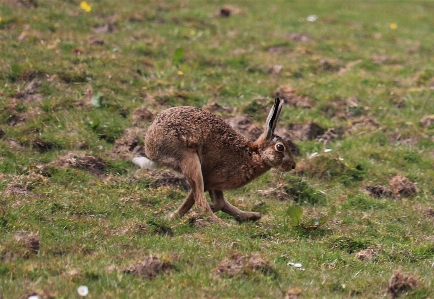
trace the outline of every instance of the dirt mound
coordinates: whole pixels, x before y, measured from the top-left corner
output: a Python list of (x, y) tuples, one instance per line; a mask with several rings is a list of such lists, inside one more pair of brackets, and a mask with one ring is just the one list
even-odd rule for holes
[(380, 251), (378, 248), (369, 247), (365, 249), (355, 253), (356, 257), (361, 260), (371, 260), (377, 255), (381, 252)]
[(309, 34), (305, 33), (289, 33), (285, 35), (285, 39), (286, 38), (292, 41), (297, 42), (305, 42), (311, 40), (311, 36)]
[(88, 171), (94, 175), (98, 176), (103, 174), (105, 169), (107, 166), (107, 162), (102, 159), (98, 157), (91, 156), (85, 155), (79, 155), (72, 152), (64, 156), (53, 162), (49, 163), (49, 165), (58, 166), (63, 168), (70, 167)]
[(302, 289), (297, 287), (296, 288), (292, 288), (286, 291), (284, 298), (285, 299), (295, 299), (300, 297), (302, 293)]
[(298, 162), (294, 173), (298, 175), (305, 175), (312, 178), (327, 179), (334, 177), (338, 177), (344, 175), (347, 168), (345, 164), (338, 158), (331, 156), (327, 154), (320, 154), (308, 159), (304, 159)]
[(12, 177), (12, 181), (7, 186), (2, 196), (8, 197), (13, 196), (28, 196), (33, 194), (32, 190), (33, 190), (35, 186), (42, 184), (46, 184), (48, 182), (47, 178), (39, 174), (32, 173), (28, 175), (14, 176)]
[(374, 131), (380, 128), (380, 126), (374, 119), (367, 117), (362, 116), (358, 118), (352, 122), (351, 126), (348, 127), (345, 131), (346, 134), (350, 134), (364, 132), (369, 132)]
[(262, 196), (266, 198), (274, 199), (278, 199), (282, 201), (287, 200), (291, 199), (290, 198), (289, 194), (281, 187), (276, 187), (278, 188), (271, 188), (264, 190), (257, 190), (257, 193)]
[(315, 102), (310, 98), (306, 96), (301, 96), (297, 94), (295, 89), (292, 87), (288, 85), (282, 85), (275, 90), (273, 94), (274, 98), (278, 97), (283, 99), (285, 102), (285, 104), (296, 107), (306, 108), (310, 108), (314, 106), (315, 106)]
[(231, 113), (233, 112), (233, 108), (229, 107), (222, 106), (216, 102), (209, 102), (204, 106), (201, 108), (212, 113), (224, 114)]
[(153, 113), (146, 108), (145, 107), (141, 107), (136, 109), (132, 112), (133, 127), (134, 126), (141, 126), (149, 124), (153, 119), (154, 117)]
[(149, 256), (143, 261), (139, 263), (132, 266), (124, 271), (125, 274), (132, 274), (142, 276), (148, 279), (154, 279), (157, 275), (164, 274), (169, 274), (173, 267), (172, 267), (171, 263), (167, 261), (163, 261), (158, 258), (153, 256)]
[(326, 132), (324, 128), (317, 124), (312, 122), (308, 122), (310, 123), (302, 124), (290, 124), (289, 127), (290, 133), (293, 138), (301, 141), (312, 140), (320, 136)]
[(322, 112), (329, 117), (334, 117), (342, 119), (347, 119), (361, 116), (364, 112), (365, 108), (360, 105), (358, 99), (353, 96), (345, 100), (341, 99), (337, 99), (329, 101), (328, 103), (321, 108)]
[(214, 16), (219, 17), (225, 17), (225, 18), (236, 15), (241, 14), (243, 11), (238, 7), (230, 5), (224, 5), (218, 10), (214, 13)]
[(366, 186), (365, 188), (368, 192), (368, 194), (374, 197), (378, 198), (382, 198), (389, 197), (392, 195), (392, 191), (389, 187), (383, 186)]
[(390, 293), (392, 299), (398, 298), (400, 295), (409, 291), (416, 287), (419, 283), (417, 279), (411, 276), (404, 274), (399, 271), (396, 271), (392, 276), (389, 282), (388, 289), (388, 293)]
[(13, 241), (7, 242), (0, 247), (0, 261), (7, 262), (13, 261), (20, 258), (25, 259), (29, 259), (35, 256), (39, 252), (40, 246), (39, 236), (37, 234), (29, 233), (22, 231), (13, 236)]
[(247, 256), (243, 256), (241, 253), (236, 253), (229, 258), (225, 258), (217, 267), (215, 271), (218, 276), (231, 278), (235, 276), (244, 275), (249, 276), (253, 272), (261, 273), (267, 275), (271, 274), (275, 274), (275, 272), (271, 266), (269, 262), (262, 258), (257, 252)]
[[(252, 141), (256, 141), (261, 134), (262, 134), (264, 130), (256, 125), (251, 117), (247, 115), (243, 115), (230, 118), (224, 120), (233, 128), (239, 132), (248, 139)], [(295, 155), (299, 155), (299, 149), (297, 145), (292, 141), (293, 137), (293, 133), (281, 126), (277, 126), (275, 130), (275, 134), (279, 136), (285, 140), (289, 145), (291, 152)]]
[(188, 183), (184, 176), (179, 174), (176, 174), (168, 170), (162, 170), (160, 171), (154, 171), (152, 174), (152, 181), (153, 179), (152, 187), (157, 188), (167, 186), (181, 188), (185, 190), (187, 190), (190, 188)]
[(397, 197), (409, 197), (414, 196), (417, 192), (416, 185), (407, 178), (403, 176), (399, 175), (392, 177), (389, 182), (393, 195)]
[(18, 99), (25, 103), (31, 103), (33, 102), (42, 100), (42, 95), (38, 93), (41, 83), (38, 79), (34, 79), (28, 83), (24, 90), (21, 91), (15, 94), (13, 98)]
[(21, 232), (14, 236), (15, 241), (22, 243), (26, 249), (30, 250), (32, 253), (37, 254), (40, 248), (40, 243), (39, 236), (36, 234), (32, 234), (34, 233), (29, 234), (25, 232)]
[(321, 142), (325, 145), (329, 144), (332, 141), (339, 136), (336, 129), (332, 128), (330, 128), (323, 134), (319, 136), (317, 136), (315, 140), (319, 142)]
[(125, 159), (130, 159), (138, 153), (142, 153), (144, 150), (144, 139), (146, 135), (146, 130), (138, 127), (133, 127), (126, 129), (121, 137), (115, 140), (114, 147), (110, 150), (110, 154), (116, 157), (121, 157)]
[(263, 132), (263, 129), (258, 127), (255, 123), (253, 118), (248, 115), (239, 115), (241, 116), (236, 116), (232, 118), (225, 119), (226, 122), (233, 128), (239, 132), (247, 138), (252, 141), (256, 140)]
[(428, 116), (424, 116), (420, 122), (420, 124), (423, 128), (427, 128), (433, 125), (434, 125), (434, 115), (426, 115)]

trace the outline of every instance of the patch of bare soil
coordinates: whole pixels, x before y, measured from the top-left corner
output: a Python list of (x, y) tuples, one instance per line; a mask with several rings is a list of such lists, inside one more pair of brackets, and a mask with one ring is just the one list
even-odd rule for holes
[(46, 184), (49, 180), (45, 177), (39, 174), (32, 173), (28, 175), (14, 176), (12, 182), (9, 183), (2, 195), (6, 197), (15, 196), (26, 196), (33, 195), (32, 191), (36, 185), (42, 184)]
[(426, 115), (428, 116), (424, 116), (420, 122), (420, 124), (423, 128), (427, 128), (433, 125), (434, 125), (434, 115)]
[(116, 30), (116, 26), (113, 23), (109, 22), (109, 23), (93, 28), (93, 32), (97, 33), (98, 34), (112, 33), (113, 32)]
[(186, 220), (191, 227), (200, 228), (210, 226), (211, 224), (210, 222), (204, 219), (203, 215), (202, 215), (195, 211), (191, 210), (188, 212), (188, 216), (187, 220)]
[(139, 127), (134, 127), (126, 129), (121, 137), (115, 140), (114, 147), (110, 150), (110, 154), (116, 157), (120, 157), (125, 159), (129, 159), (129, 160), (137, 154), (143, 152), (144, 148), (144, 139), (146, 135), (146, 130)]
[(180, 174), (176, 174), (168, 170), (163, 170), (159, 171), (154, 171), (153, 174), (152, 178), (154, 181), (152, 185), (155, 189), (156, 188), (167, 186), (181, 188), (185, 190), (187, 190), (190, 188), (188, 183), (184, 176)]
[(292, 51), (292, 49), (288, 46), (271, 46), (267, 48), (267, 52), (271, 54), (282, 54), (287, 53)]
[(148, 279), (155, 279), (156, 276), (162, 274), (169, 274), (173, 267), (171, 263), (166, 261), (163, 261), (158, 258), (153, 256), (149, 256), (143, 261), (132, 266), (124, 271), (125, 274), (132, 274), (136, 275), (141, 276)]
[(414, 145), (418, 143), (419, 141), (419, 136), (414, 136), (406, 137), (404, 136), (400, 133), (393, 133), (389, 135), (389, 139), (392, 143), (394, 142), (399, 145)]
[(417, 192), (416, 185), (407, 178), (403, 176), (399, 175), (395, 175), (397, 176), (392, 177), (389, 182), (393, 195), (397, 197), (410, 197), (416, 195)]
[[(243, 115), (239, 116), (232, 117), (224, 120), (233, 128), (244, 136), (251, 141), (257, 140), (260, 135), (264, 132), (263, 128), (257, 127), (253, 119), (253, 118), (247, 115)], [(299, 155), (299, 149), (295, 143), (292, 140), (294, 137), (292, 132), (278, 125), (274, 133), (279, 136), (287, 142), (293, 155)]]
[(364, 108), (359, 105), (359, 100), (355, 97), (350, 97), (346, 100), (340, 99), (333, 100), (329, 102), (321, 109), (327, 116), (331, 117), (335, 117), (343, 119), (353, 118), (359, 116), (363, 112)]
[(257, 190), (257, 193), (266, 198), (277, 199), (281, 200), (282, 201), (288, 200), (291, 198), (290, 197), (283, 187), (278, 187), (276, 188), (271, 188), (264, 190)]
[(333, 59), (320, 59), (318, 63), (317, 70), (317, 72), (338, 72), (341, 68), (342, 67), (340, 63), (337, 60)]
[(103, 46), (105, 44), (104, 40), (96, 38), (93, 38), (89, 40), (89, 44), (95, 46)]
[(21, 6), (19, 7), (32, 8), (37, 8), (38, 6), (38, 4), (36, 0), (5, 0), (7, 4)]
[(271, 75), (277, 75), (282, 71), (283, 67), (282, 65), (274, 65), (268, 68), (268, 73)]
[(364, 132), (370, 132), (376, 130), (380, 128), (380, 126), (374, 119), (367, 117), (363, 116), (354, 120), (352, 123), (345, 131), (346, 134), (350, 134)]
[(378, 64), (395, 64), (396, 62), (396, 60), (389, 56), (385, 55), (372, 55), (371, 57), (371, 61)]
[(108, 163), (102, 159), (98, 157), (90, 156), (82, 154), (78, 154), (71, 152), (66, 155), (67, 156), (62, 157), (55, 161), (48, 164), (51, 165), (58, 166), (64, 168), (71, 167), (88, 171), (94, 175), (98, 176), (103, 174), (105, 169)]
[(378, 248), (369, 247), (365, 249), (355, 253), (356, 257), (361, 260), (363, 261), (366, 260), (371, 260), (377, 255), (381, 252), (380, 251)]
[(292, 87), (288, 85), (283, 85), (281, 86), (280, 86), (274, 91), (273, 96), (274, 98), (278, 97), (284, 100), (285, 104), (296, 107), (307, 108), (307, 109), (312, 107), (315, 106), (315, 102), (310, 98), (306, 96), (301, 96), (297, 94), (296, 90)]
[(321, 179), (327, 179), (331, 177), (335, 177), (344, 174), (346, 170), (346, 166), (342, 161), (335, 157), (331, 156), (327, 154), (320, 154), (308, 159), (304, 159), (298, 162), (296, 167), (294, 173), (298, 175), (305, 175), (309, 177), (313, 177)]
[(152, 121), (154, 117), (153, 113), (146, 108), (145, 107), (141, 107), (136, 109), (132, 112), (133, 127), (134, 126), (142, 126), (147, 125)]
[(368, 194), (374, 197), (379, 198), (383, 198), (392, 196), (392, 191), (389, 187), (383, 186), (379, 185), (381, 186), (366, 186), (365, 189), (367, 190)]
[(305, 33), (289, 33), (285, 35), (285, 39), (286, 38), (292, 41), (297, 42), (305, 42), (311, 40), (311, 36), (309, 34)]
[(14, 241), (4, 245), (6, 245), (3, 250), (0, 250), (0, 261), (7, 262), (13, 261), (20, 258), (24, 259), (28, 259), (37, 254), (40, 248), (40, 243), (38, 234), (30, 234), (26, 232), (20, 232), (14, 236)]
[(267, 275), (276, 275), (275, 270), (271, 266), (269, 262), (261, 257), (258, 253), (253, 253), (247, 256), (244, 256), (239, 253), (235, 253), (230, 258), (226, 258), (219, 264), (215, 270), (218, 276), (230, 278), (241, 275), (244, 276), (248, 276), (252, 273), (261, 273)]
[(415, 278), (409, 275), (401, 273), (400, 271), (396, 271), (392, 276), (389, 282), (388, 288), (388, 292), (390, 295), (392, 299), (398, 298), (401, 294), (404, 294), (409, 291), (415, 288), (419, 283), (419, 281)]
[(255, 123), (253, 118), (248, 115), (241, 115), (226, 119), (224, 120), (233, 128), (239, 132), (247, 138), (252, 141), (256, 140), (263, 132), (263, 129), (257, 127)]
[(325, 133), (326, 131), (324, 128), (315, 123), (311, 122), (304, 124), (290, 124), (289, 129), (293, 138), (302, 141), (309, 140), (313, 140)]
[(325, 146), (338, 137), (338, 134), (336, 129), (332, 128), (330, 128), (323, 134), (319, 136), (317, 136), (315, 140), (319, 142), (322, 142)]
[(300, 297), (302, 293), (302, 289), (297, 287), (296, 288), (292, 288), (286, 291), (284, 298), (285, 299), (295, 299)]
[(40, 243), (39, 236), (36, 234), (32, 234), (34, 233), (29, 234), (26, 232), (20, 232), (14, 236), (15, 241), (18, 242), (22, 243), (24, 245), (26, 249), (30, 250), (31, 253), (37, 254), (40, 248)]
[(355, 66), (363, 62), (363, 60), (359, 59), (361, 60), (351, 61), (349, 62), (339, 70), (338, 74), (341, 75), (345, 73), (351, 69)]
[(41, 83), (41, 81), (35, 78), (27, 84), (27, 85), (23, 90), (19, 92), (14, 95), (14, 98), (19, 100), (25, 103), (31, 103), (33, 102), (42, 100), (42, 95), (38, 93)]
[(232, 16), (241, 14), (243, 11), (238, 7), (230, 5), (224, 5), (218, 10), (214, 13), (214, 16), (217, 17), (224, 17), (226, 18)]
[(212, 113), (216, 113), (221, 115), (233, 113), (233, 108), (224, 106), (222, 106), (216, 102), (209, 102), (204, 106), (203, 105), (202, 109)]

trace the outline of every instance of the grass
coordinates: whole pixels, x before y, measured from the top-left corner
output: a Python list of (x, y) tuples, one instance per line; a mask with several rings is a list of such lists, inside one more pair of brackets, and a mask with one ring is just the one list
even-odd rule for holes
[[(410, 298), (432, 298), (434, 250), (432, 239), (434, 189), (432, 185), (434, 155), (433, 126), (420, 124), (423, 117), (434, 114), (433, 19), (434, 4), (424, 1), (347, 2), (343, 1), (275, 1), (271, 3), (236, 1), (229, 3), (241, 10), (227, 18), (215, 16), (224, 3), (220, 1), (93, 1), (90, 13), (80, 9), (80, 1), (6, 1), (0, 4), (0, 198), (0, 298), (28, 298), (32, 293), (44, 298), (75, 298), (80, 285), (89, 286), (89, 298), (338, 298), (346, 297), (367, 298), (388, 297), (388, 283), (395, 270), (417, 279), (417, 284), (398, 294)], [(225, 193), (229, 200), (243, 209), (260, 211), (264, 216), (259, 222), (239, 224), (222, 213), (218, 213), (231, 227), (192, 225), (189, 217), (168, 221), (166, 216), (180, 205), (187, 192), (181, 185), (157, 187), (154, 174), (137, 170), (128, 157), (135, 148), (143, 145), (143, 135), (124, 145), (128, 150), (116, 151), (129, 128), (146, 129), (150, 120), (136, 116), (138, 109), (146, 109), (153, 115), (170, 106), (189, 105), (201, 107), (213, 101), (235, 112), (216, 111), (226, 117), (248, 112), (260, 127), (274, 91), (281, 85), (292, 85), (296, 96), (310, 98), (311, 108), (285, 105), (280, 122), (283, 128), (313, 122), (325, 130), (334, 128), (338, 135), (326, 143), (312, 139), (294, 140), (300, 151), (297, 172), (282, 174), (273, 170), (245, 187)], [(223, 260), (237, 254), (248, 256), (256, 252), (269, 264), (270, 271), (247, 270), (233, 277), (220, 276), (216, 270)], [(409, 197), (393, 193), (379, 199), (366, 191), (366, 186), (388, 186), (390, 179), (400, 174), (415, 183), (417, 192)], [(171, 265), (170, 273), (156, 274), (154, 279), (126, 273), (127, 269), (152, 255)], [(335, 206), (336, 214), (316, 229), (292, 227), (288, 210), (294, 204), (302, 206), (304, 223), (323, 217)], [(261, 196), (257, 191), (276, 188), (288, 196), (285, 200), (272, 196)], [(358, 254), (370, 248), (376, 249), (372, 259), (361, 259)], [(308, 39), (299, 41), (292, 34), (304, 34)], [(306, 21), (309, 15), (318, 15), (316, 22)], [(303, 271), (287, 263), (302, 263)], [(355, 98), (356, 104), (348, 104), (349, 98)]]

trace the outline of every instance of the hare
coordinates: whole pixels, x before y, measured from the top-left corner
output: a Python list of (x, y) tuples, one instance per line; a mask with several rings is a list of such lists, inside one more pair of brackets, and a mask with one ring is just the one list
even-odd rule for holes
[[(214, 213), (220, 210), (231, 215), (238, 221), (254, 221), (261, 218), (261, 214), (256, 212), (245, 212), (230, 204), (223, 196), (223, 190), (235, 189), (245, 185), (272, 168), (276, 168), (285, 172), (295, 168), (296, 163), (288, 144), (280, 137), (273, 134), (283, 105), (283, 100), (276, 98), (266, 121), (265, 132), (254, 142), (250, 141), (231, 127), (222, 119), (202, 109), (187, 106), (173, 107), (165, 110), (158, 114), (147, 130), (145, 142), (145, 153), (148, 159), (143, 158), (147, 166), (164, 165), (184, 174), (191, 187), (191, 191), (181, 205), (171, 216), (182, 216), (190, 210), (194, 203), (198, 206), (199, 210), (213, 221), (222, 222)], [(209, 191), (212, 204), (208, 204), (205, 197), (204, 191)]]

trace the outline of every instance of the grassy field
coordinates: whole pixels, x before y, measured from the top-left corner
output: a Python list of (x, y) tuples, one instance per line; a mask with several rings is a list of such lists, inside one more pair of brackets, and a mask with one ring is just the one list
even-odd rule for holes
[[(0, 9), (0, 298), (78, 298), (77, 287), (88, 286), (90, 298), (434, 298), (434, 104), (434, 3), (429, 1), (228, 1), (123, 1), (95, 0), (84, 3), (74, 0), (65, 1), (3, 0)], [(179, 206), (189, 190), (183, 179), (164, 170), (151, 172), (139, 169), (130, 159), (143, 151), (145, 129), (160, 110), (176, 105), (204, 106), (251, 136), (262, 126), (275, 94), (286, 98), (278, 130), (297, 145), (297, 168), (289, 174), (271, 171), (243, 188), (225, 193), (228, 200), (243, 209), (262, 212), (261, 221), (240, 224), (221, 212), (216, 214), (232, 226), (209, 225), (194, 212), (180, 219), (168, 220), (167, 216)]]

